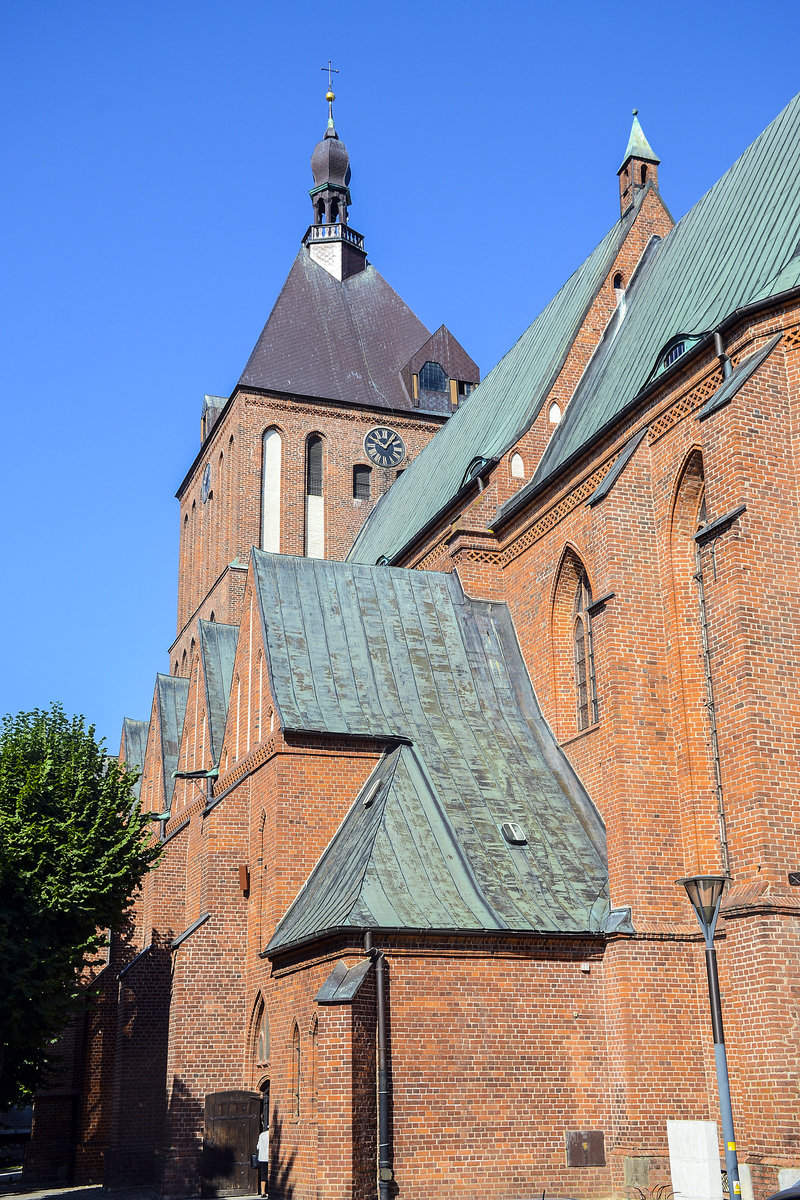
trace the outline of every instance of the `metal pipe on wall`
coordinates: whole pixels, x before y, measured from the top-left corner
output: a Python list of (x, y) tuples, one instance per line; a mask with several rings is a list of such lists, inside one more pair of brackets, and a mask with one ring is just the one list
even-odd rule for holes
[(386, 966), (383, 952), (374, 948), (371, 932), (366, 930), (364, 938), (364, 950), (372, 959), (375, 967), (376, 995), (377, 1055), (378, 1059), (377, 1078), (378, 1122), (378, 1179), (380, 1200), (390, 1200), (390, 1184), (394, 1177), (392, 1165), (389, 1129), (390, 1121), (390, 1100), (388, 1074), (386, 988)]

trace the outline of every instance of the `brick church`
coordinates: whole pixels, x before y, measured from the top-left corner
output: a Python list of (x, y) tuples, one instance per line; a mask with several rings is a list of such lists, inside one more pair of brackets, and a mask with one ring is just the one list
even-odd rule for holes
[(678, 878), (705, 872), (728, 877), (717, 933), (733, 1107), (743, 1184), (759, 1200), (800, 1167), (798, 1036), (800, 1032), (800, 890), (789, 885), (800, 856), (800, 537), (800, 98), (795, 99), (676, 225), (659, 191), (659, 162), (635, 116), (619, 175), (620, 218), (485, 380), (445, 325), (431, 334), (367, 259), (364, 238), (350, 225), (350, 160), (334, 124), (330, 92), (328, 129), (313, 153), (312, 223), (232, 396), (204, 398), (200, 448), (178, 491), (181, 524), (177, 632), (147, 720), (125, 720), (120, 757), (142, 769), (138, 792), (165, 850), (136, 903), (134, 922), (94, 981), (60, 1083), (38, 1097), (28, 1177), (151, 1187), (166, 1197), (256, 1192), (250, 1157), (262, 1123), (270, 1129), (270, 1195), (277, 1200), (450, 1200), (524, 1200), (547, 1193), (597, 1200), (670, 1179), (667, 1121), (720, 1121), (701, 934)]

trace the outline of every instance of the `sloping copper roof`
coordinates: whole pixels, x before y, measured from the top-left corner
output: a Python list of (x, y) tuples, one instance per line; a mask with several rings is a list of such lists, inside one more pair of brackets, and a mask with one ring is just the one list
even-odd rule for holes
[[(608, 909), (605, 827), (538, 708), (506, 605), (468, 599), (455, 575), (365, 566), (271, 554), (252, 549), (252, 573), (257, 592), (272, 695), (284, 731), (331, 733), (405, 743), (396, 754), (389, 750), (270, 943), (269, 951), (346, 927), (585, 933), (601, 931)], [(509, 844), (500, 828), (504, 822), (516, 822), (526, 834), (524, 844)]]

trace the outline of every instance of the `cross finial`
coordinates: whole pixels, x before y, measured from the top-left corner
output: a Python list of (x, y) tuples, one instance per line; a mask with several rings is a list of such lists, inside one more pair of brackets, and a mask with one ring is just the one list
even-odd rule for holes
[(328, 72), (329, 80), (329, 91), (332, 90), (332, 73), (339, 73), (339, 69), (332, 68), (331, 63), (331, 58), (326, 66), (322, 67), (321, 69)]
[(326, 96), (329, 106), (329, 114), (328, 123), (329, 129), (333, 129), (334, 125), (332, 109), (332, 105), (335, 95), (332, 89), (332, 73), (339, 73), (339, 69), (332, 68), (330, 58), (327, 67), (322, 67), (321, 69), (328, 72), (329, 81), (328, 86), (328, 90)]

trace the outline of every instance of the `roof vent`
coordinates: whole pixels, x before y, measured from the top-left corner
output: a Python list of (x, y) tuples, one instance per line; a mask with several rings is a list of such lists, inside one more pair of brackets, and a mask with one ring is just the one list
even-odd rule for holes
[(511, 845), (527, 845), (527, 838), (525, 833), (521, 826), (515, 822), (509, 821), (501, 824), (501, 831), (506, 841)]
[(362, 803), (365, 809), (371, 806), (380, 790), (383, 781), (382, 777), (376, 777), (368, 787), (364, 795)]

